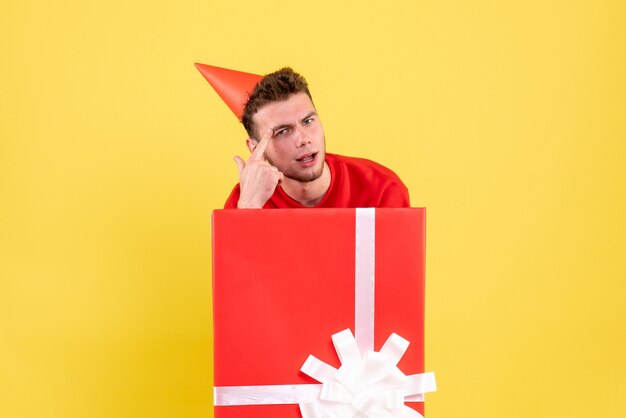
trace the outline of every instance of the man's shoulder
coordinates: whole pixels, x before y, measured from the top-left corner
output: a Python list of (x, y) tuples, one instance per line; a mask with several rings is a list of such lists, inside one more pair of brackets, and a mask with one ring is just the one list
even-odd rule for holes
[(326, 156), (328, 162), (338, 168), (341, 168), (347, 171), (347, 174), (356, 174), (360, 173), (366, 175), (380, 176), (380, 177), (393, 179), (401, 181), (395, 172), (383, 165), (374, 161), (365, 158), (345, 156), (336, 154), (328, 153)]
[(330, 195), (337, 196), (341, 195), (346, 200), (341, 207), (409, 207), (410, 203), (408, 190), (400, 178), (390, 169), (381, 164), (365, 158), (350, 157), (332, 154), (327, 154), (327, 160), (334, 176), (332, 180)]
[(234, 187), (226, 201), (225, 206), (224, 204), (224, 209), (236, 209), (237, 207), (240, 194), (240, 186), (238, 182)]

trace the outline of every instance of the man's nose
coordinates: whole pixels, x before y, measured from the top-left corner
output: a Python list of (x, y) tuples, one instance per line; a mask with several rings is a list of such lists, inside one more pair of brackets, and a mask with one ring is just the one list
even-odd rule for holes
[(295, 132), (294, 139), (297, 147), (300, 147), (310, 142), (311, 140), (309, 135), (307, 131), (301, 126), (300, 126), (295, 129)]

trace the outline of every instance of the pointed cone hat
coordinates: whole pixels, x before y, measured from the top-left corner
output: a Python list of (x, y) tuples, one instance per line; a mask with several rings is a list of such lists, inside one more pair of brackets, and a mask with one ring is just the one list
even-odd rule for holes
[(242, 117), (245, 105), (254, 89), (256, 84), (264, 77), (260, 75), (237, 71), (208, 65), (195, 63), (196, 67), (240, 121)]

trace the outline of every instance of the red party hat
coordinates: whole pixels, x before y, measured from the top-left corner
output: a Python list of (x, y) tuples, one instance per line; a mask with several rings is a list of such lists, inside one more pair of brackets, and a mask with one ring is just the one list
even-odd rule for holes
[(196, 67), (240, 121), (242, 117), (245, 105), (254, 89), (256, 85), (263, 77), (259, 75), (222, 68), (198, 63), (194, 63)]

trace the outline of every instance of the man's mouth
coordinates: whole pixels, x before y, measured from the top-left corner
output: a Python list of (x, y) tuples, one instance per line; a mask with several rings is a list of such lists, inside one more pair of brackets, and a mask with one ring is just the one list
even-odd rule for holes
[(299, 162), (300, 163), (309, 163), (315, 160), (316, 155), (317, 157), (317, 152), (313, 153), (307, 154), (295, 160)]

